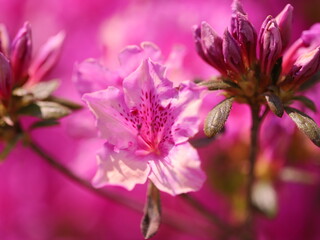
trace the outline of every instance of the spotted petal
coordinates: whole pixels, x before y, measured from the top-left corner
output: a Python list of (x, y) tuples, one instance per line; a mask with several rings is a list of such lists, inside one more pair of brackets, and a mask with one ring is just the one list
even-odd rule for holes
[(105, 90), (103, 90), (83, 95), (83, 100), (86, 102), (90, 109), (95, 115), (97, 119), (97, 125), (100, 131), (103, 138), (107, 139), (109, 143), (114, 145), (120, 148), (126, 148), (130, 146), (135, 143), (135, 139), (137, 132), (135, 128), (131, 124), (130, 126), (129, 111), (124, 102), (124, 97), (122, 91), (114, 87), (110, 87)]

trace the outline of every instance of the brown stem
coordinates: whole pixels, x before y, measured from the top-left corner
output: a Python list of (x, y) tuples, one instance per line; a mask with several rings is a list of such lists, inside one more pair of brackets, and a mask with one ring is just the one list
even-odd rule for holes
[(259, 113), (260, 109), (259, 105), (255, 104), (250, 104), (252, 124), (250, 134), (250, 144), (249, 161), (249, 165), (246, 194), (247, 209), (247, 213), (248, 213), (246, 225), (249, 231), (249, 233), (250, 237), (247, 239), (254, 239), (253, 215), (254, 205), (253, 207), (252, 200), (252, 192), (255, 179), (255, 165), (259, 149), (259, 130), (261, 123), (262, 118), (259, 117)]
[(203, 216), (208, 220), (215, 224), (219, 229), (227, 231), (230, 231), (231, 227), (226, 223), (222, 220), (220, 218), (217, 214), (208, 209), (201, 203), (196, 199), (189, 194), (183, 194), (182, 193), (181, 198), (195, 209)]
[[(62, 164), (57, 161), (37, 144), (33, 141), (29, 139), (27, 141), (30, 148), (41, 157), (48, 162), (51, 166), (57, 170), (70, 180), (87, 190), (103, 198), (118, 204), (120, 204), (138, 213), (142, 213), (143, 205), (142, 203), (138, 202), (131, 198), (128, 198), (124, 196), (101, 189), (97, 189), (92, 186), (90, 182), (78, 176)], [(171, 213), (166, 209), (163, 220), (163, 223), (179, 231), (191, 234), (191, 235), (198, 236), (210, 234), (211, 236), (212, 232), (209, 232), (205, 229), (200, 226), (195, 226), (187, 221), (183, 221), (184, 217), (178, 216), (177, 213)]]

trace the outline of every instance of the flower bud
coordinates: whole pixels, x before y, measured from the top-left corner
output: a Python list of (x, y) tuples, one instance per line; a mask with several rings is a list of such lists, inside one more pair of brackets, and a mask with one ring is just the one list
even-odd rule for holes
[(241, 13), (243, 15), (247, 15), (243, 9), (242, 3), (238, 0), (234, 0), (232, 3), (231, 8), (234, 13)]
[(231, 35), (227, 29), (224, 33), (223, 42), (223, 50), (224, 60), (228, 68), (232, 71), (238, 74), (243, 72), (244, 71), (244, 67), (242, 59), (240, 47), (236, 41)]
[(11, 69), (9, 61), (4, 55), (3, 53), (0, 53), (0, 98), (1, 100), (6, 99), (10, 96), (13, 83), (12, 80), (12, 76)]
[(0, 53), (1, 51), (4, 55), (8, 56), (9, 48), (9, 38), (7, 30), (5, 25), (4, 24), (0, 24)]
[(256, 57), (256, 48), (257, 34), (253, 26), (249, 20), (248, 20), (247, 16), (239, 12), (235, 12), (232, 17), (231, 22), (231, 33), (233, 37), (237, 40), (240, 46), (244, 62), (247, 67), (249, 67), (254, 61)]
[(196, 47), (199, 54), (206, 62), (218, 70), (221, 74), (225, 75), (226, 73), (225, 65), (223, 60), (222, 45), (222, 38), (217, 35), (217, 34), (211, 27), (208, 23), (204, 22), (202, 22), (201, 27), (197, 27), (195, 30), (195, 37)]
[(15, 85), (20, 86), (24, 84), (26, 80), (27, 75), (27, 71), (31, 60), (32, 50), (31, 30), (30, 25), (27, 21), (21, 29), (20, 29), (12, 43), (11, 50), (11, 63)]
[(287, 46), (289, 42), (291, 35), (292, 23), (292, 19), (293, 7), (289, 4), (287, 4), (283, 10), (278, 15), (275, 19), (277, 23), (280, 30), (281, 37), (282, 43), (282, 50), (284, 50)]
[(64, 32), (59, 32), (58, 34), (48, 39), (48, 40), (42, 47), (39, 52), (34, 59), (31, 64), (29, 71), (30, 81), (29, 79), (28, 85), (31, 85), (38, 82), (53, 68), (57, 61), (60, 54), (63, 42), (64, 42), (65, 34)]
[(284, 74), (288, 73), (299, 56), (311, 51), (320, 46), (320, 23), (316, 23), (308, 30), (303, 31), (303, 32), (300, 38), (292, 44), (290, 48), (286, 51), (283, 57), (283, 64), (282, 68)]
[(282, 85), (286, 86), (290, 85), (291, 86), (297, 87), (299, 86), (306, 81), (320, 70), (320, 47), (319, 47), (309, 52), (304, 54), (300, 56), (294, 64)]
[(257, 53), (259, 61), (260, 61), (261, 71), (266, 74), (270, 73), (274, 65), (277, 60), (281, 55), (282, 49), (282, 45), (281, 36), (279, 28), (275, 19), (270, 16), (268, 16), (265, 20), (261, 27), (258, 39), (257, 49)]

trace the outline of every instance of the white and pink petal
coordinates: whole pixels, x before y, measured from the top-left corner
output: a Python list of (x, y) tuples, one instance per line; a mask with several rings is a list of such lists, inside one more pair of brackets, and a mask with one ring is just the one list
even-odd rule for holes
[(150, 168), (147, 162), (142, 158), (138, 158), (130, 151), (124, 150), (114, 151), (114, 146), (106, 142), (104, 146), (100, 151), (97, 156), (98, 164), (98, 170), (92, 182), (95, 187), (101, 187), (109, 185), (115, 186), (119, 186), (123, 187), (128, 190), (132, 190), (136, 184), (141, 184), (145, 183), (147, 179), (150, 172)]
[(206, 178), (205, 175), (200, 166), (201, 165), (197, 151), (188, 143), (184, 143), (176, 146), (170, 151), (169, 155), (162, 159), (155, 160), (149, 161), (150, 166), (151, 170), (149, 177), (158, 189), (169, 194), (174, 196), (176, 195), (193, 191), (198, 191), (202, 186)]

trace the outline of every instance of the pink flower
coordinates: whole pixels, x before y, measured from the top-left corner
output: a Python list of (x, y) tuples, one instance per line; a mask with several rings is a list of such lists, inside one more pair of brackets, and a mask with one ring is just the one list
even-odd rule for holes
[(201, 169), (198, 154), (187, 141), (192, 136), (198, 131), (199, 120), (197, 114), (200, 103), (199, 92), (190, 86), (182, 84), (177, 88), (173, 88), (173, 84), (165, 76), (165, 68), (149, 59), (143, 60), (138, 68), (124, 79), (122, 88), (110, 87), (106, 89), (84, 95), (84, 99), (96, 117), (101, 136), (107, 140), (103, 148), (98, 155), (99, 169), (93, 181), (95, 186), (99, 187), (107, 185), (118, 185), (130, 190), (137, 184), (145, 183), (148, 178), (155, 184), (157, 188), (172, 195), (198, 190), (203, 184), (205, 177)]

